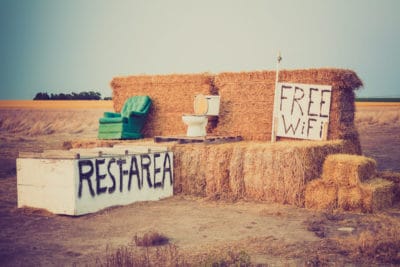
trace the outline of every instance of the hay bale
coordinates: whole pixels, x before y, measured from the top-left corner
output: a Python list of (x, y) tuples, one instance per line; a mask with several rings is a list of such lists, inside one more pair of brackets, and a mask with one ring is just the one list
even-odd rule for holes
[(307, 208), (321, 210), (333, 210), (337, 208), (338, 199), (337, 198), (338, 193), (338, 189), (337, 185), (328, 182), (321, 179), (317, 179), (308, 183), (305, 192), (305, 207)]
[(179, 193), (197, 196), (206, 197), (206, 173), (204, 168), (205, 164), (203, 163), (208, 162), (205, 147), (201, 145), (175, 145), (172, 150), (174, 154), (174, 193)]
[(351, 187), (359, 185), (361, 182), (365, 181), (375, 175), (376, 171), (376, 161), (372, 159), (363, 156), (344, 154), (335, 154), (327, 157), (324, 163), (323, 168), (323, 174), (322, 179), (336, 183), (340, 186), (347, 187)]
[(380, 178), (374, 178), (368, 180), (361, 184), (361, 188), (363, 197), (363, 212), (374, 212), (391, 206), (393, 201), (393, 195), (394, 183), (390, 181)]
[(400, 173), (398, 172), (384, 171), (377, 173), (377, 177), (393, 182), (394, 186), (393, 191), (393, 202), (397, 202), (400, 201)]
[(338, 187), (338, 197), (337, 195), (338, 203), (338, 208), (345, 211), (362, 211), (363, 209), (363, 192), (359, 186), (352, 186), (350, 187)]

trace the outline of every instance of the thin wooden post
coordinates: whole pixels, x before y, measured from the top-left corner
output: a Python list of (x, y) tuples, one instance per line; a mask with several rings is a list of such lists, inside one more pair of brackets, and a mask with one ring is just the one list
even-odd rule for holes
[(279, 50), (277, 58), (276, 73), (275, 85), (274, 94), (274, 99), (273, 114), (272, 127), (271, 138), (271, 142), (276, 142), (276, 137), (278, 125), (276, 114), (277, 113), (276, 110), (277, 107), (275, 105), (277, 101), (276, 97), (279, 78), (279, 66), (280, 62), (282, 59), (281, 53)]

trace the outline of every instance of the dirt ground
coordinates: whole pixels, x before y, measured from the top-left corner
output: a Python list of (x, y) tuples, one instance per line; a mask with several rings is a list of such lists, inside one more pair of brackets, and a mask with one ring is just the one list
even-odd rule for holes
[[(70, 134), (53, 132), (49, 135), (20, 135), (5, 130), (4, 117), (0, 124), (2, 128), (0, 145), (0, 266), (72, 266), (98, 265), (100, 260), (104, 258), (107, 251), (112, 251), (121, 246), (135, 247), (133, 237), (153, 230), (163, 234), (169, 238), (171, 243), (177, 246), (180, 252), (189, 256), (206, 255), (216, 251), (222, 254), (227, 251), (245, 251), (251, 258), (252, 264), (262, 264), (270, 266), (308, 266), (333, 265), (366, 266), (386, 264), (400, 264), (400, 209), (399, 205), (378, 214), (332, 213), (320, 212), (272, 203), (239, 201), (231, 203), (184, 196), (176, 196), (156, 202), (144, 202), (118, 207), (114, 207), (92, 214), (76, 217), (56, 215), (37, 209), (17, 209), (17, 199), (15, 165), (15, 159), (19, 151), (61, 148), (63, 141), (72, 139)], [(400, 125), (391, 123), (376, 125), (360, 120), (359, 127), (361, 141), (364, 153), (377, 158), (379, 168), (399, 171), (400, 149), (399, 135)], [(95, 128), (89, 131), (80, 133), (80, 137), (95, 137)], [(103, 110), (93, 110), (88, 113), (95, 118), (99, 118)], [(370, 234), (376, 239), (367, 239)]]

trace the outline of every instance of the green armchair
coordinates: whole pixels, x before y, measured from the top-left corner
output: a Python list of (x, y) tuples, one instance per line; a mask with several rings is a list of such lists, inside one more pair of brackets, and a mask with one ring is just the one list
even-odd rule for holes
[(105, 112), (103, 117), (99, 119), (99, 124), (98, 139), (136, 139), (143, 138), (141, 131), (146, 121), (147, 115), (149, 111), (151, 104), (151, 100), (149, 96), (134, 96), (127, 99), (124, 104), (121, 113)]

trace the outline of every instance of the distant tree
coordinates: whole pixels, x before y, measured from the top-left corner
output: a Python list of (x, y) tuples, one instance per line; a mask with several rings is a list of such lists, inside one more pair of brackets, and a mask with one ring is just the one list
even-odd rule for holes
[(50, 96), (46, 93), (42, 93), (42, 92), (36, 94), (36, 95), (33, 100), (100, 100), (102, 99), (101, 94), (101, 93), (93, 91), (88, 92), (84, 91), (85, 92), (75, 93), (76, 92), (70, 93), (65, 93), (55, 94), (51, 93)]
[(47, 92), (43, 93), (44, 92), (41, 92), (37, 93), (33, 99), (34, 100), (49, 100), (50, 98), (50, 97)]
[(104, 97), (103, 100), (112, 100), (112, 97)]

